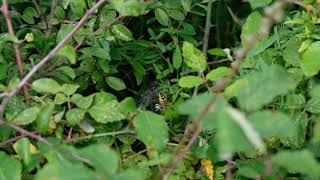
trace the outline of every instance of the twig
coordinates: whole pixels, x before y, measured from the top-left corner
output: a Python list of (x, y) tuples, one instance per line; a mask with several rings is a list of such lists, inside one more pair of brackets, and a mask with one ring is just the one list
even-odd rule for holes
[[(16, 131), (21, 133), (21, 136), (19, 136), (15, 138), (13, 138), (7, 141), (1, 142), (0, 146), (4, 144), (9, 143), (18, 139), (22, 137), (28, 136), (49, 146), (50, 147), (52, 147), (54, 145), (48, 141), (40, 136), (32, 132), (30, 132), (24, 129), (17, 125), (9, 123), (7, 123), (1, 119), (0, 120), (0, 125), (6, 125), (16, 130)], [(59, 150), (63, 153), (67, 155), (69, 155), (75, 159), (76, 159), (87, 164), (92, 165), (92, 163), (87, 159), (79, 155), (68, 151), (63, 150)]]
[(44, 17), (43, 17), (39, 6), (37, 2), (35, 1), (37, 0), (32, 0), (33, 3), (39, 16), (41, 19), (42, 23), (45, 23), (48, 29), (48, 23)]
[(14, 129), (19, 132), (23, 135), (25, 135), (32, 138), (37, 140), (49, 146), (53, 146), (52, 145), (50, 142), (43, 138), (39, 135), (36, 134), (32, 132), (30, 132), (24, 129), (17, 125), (9, 123), (6, 123), (2, 120), (0, 120), (0, 123), (3, 124), (4, 124)]
[(227, 163), (228, 171), (227, 169), (226, 178), (227, 180), (231, 180), (233, 175), (232, 170), (234, 165), (233, 164), (231, 160), (228, 160)]
[(198, 126), (192, 137), (189, 141), (187, 145), (182, 149), (180, 154), (176, 159), (176, 160), (169, 169), (169, 171), (165, 174), (164, 174), (162, 179), (164, 180), (168, 179), (168, 178), (172, 172), (176, 167), (183, 159), (188, 151), (191, 147), (198, 137), (202, 129), (201, 126)]
[(54, 14), (57, 4), (57, 0), (52, 0), (50, 13), (49, 15), (49, 19), (47, 23), (47, 29), (45, 35), (47, 37), (49, 36), (51, 31), (52, 25), (52, 21)]
[(210, 33), (211, 23), (211, 17), (212, 5), (213, 1), (211, 0), (209, 0), (207, 7), (206, 23), (205, 28), (203, 42), (203, 47), (202, 51), (205, 57), (206, 59), (207, 57), (207, 53), (209, 37)]
[(15, 142), (16, 141), (22, 138), (28, 136), (24, 134), (23, 135), (17, 136), (9, 139), (0, 143), (0, 146), (3, 146), (9, 143)]
[[(120, 19), (124, 17), (120, 15), (118, 16), (110, 22), (106, 23), (102, 25), (94, 32), (88, 35), (87, 37), (83, 38), (83, 41), (84, 41), (90, 38), (103, 30), (110, 27), (116, 22), (120, 20)], [(79, 45), (80, 46), (76, 48), (79, 48), (82, 44), (83, 42), (81, 43), (80, 41)]]
[(94, 134), (86, 136), (79, 137), (71, 139), (70, 138), (70, 142), (76, 142), (88, 139), (101, 137), (110, 136), (114, 136), (124, 134), (135, 134), (135, 132), (134, 131), (126, 130), (121, 130), (123, 131), (119, 131), (104, 133)]
[[(201, 131), (200, 121), (203, 116), (208, 112), (212, 110), (211, 109), (215, 102), (216, 98), (216, 96), (215, 96), (213, 97), (212, 97), (207, 105), (199, 114), (194, 120), (190, 127), (189, 132), (194, 130), (195, 129), (196, 129), (188, 143), (187, 146), (182, 149), (180, 153), (174, 161), (169, 167), (167, 172), (163, 175), (162, 179), (165, 180), (169, 177), (171, 173), (182, 160), (197, 138)], [(182, 140), (180, 142), (178, 146), (178, 150), (186, 140), (188, 136), (189, 133), (186, 133)]]
[[(8, 8), (8, 4), (7, 0), (3, 0), (2, 6), (2, 10), (4, 14), (6, 21), (8, 29), (9, 34), (12, 36), (14, 36), (14, 31), (10, 16), (10, 12)], [(15, 53), (16, 58), (16, 62), (18, 66), (20, 77), (23, 77), (24, 75), (24, 69), (22, 60), (20, 51), (19, 50), (19, 45), (15, 42), (13, 42), (13, 45)], [(28, 102), (29, 96), (28, 89), (26, 84), (24, 84), (23, 87), (23, 91), (24, 97), (26, 101), (27, 102)]]

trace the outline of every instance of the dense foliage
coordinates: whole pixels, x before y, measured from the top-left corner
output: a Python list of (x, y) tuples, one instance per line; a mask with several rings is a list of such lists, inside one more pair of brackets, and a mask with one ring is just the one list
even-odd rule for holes
[(56, 179), (61, 180), (90, 179), (211, 179), (320, 179), (320, 76), (320, 45), (319, 16), (320, 1), (310, 0), (249, 0), (245, 2), (234, 0), (24, 0), (0, 0), (1, 5), (0, 18), (0, 118), (0, 179), (8, 180), (31, 179)]

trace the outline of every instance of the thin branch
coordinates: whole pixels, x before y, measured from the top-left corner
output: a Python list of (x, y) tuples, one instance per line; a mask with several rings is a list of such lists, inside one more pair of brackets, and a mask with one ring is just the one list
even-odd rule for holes
[(48, 28), (48, 23), (44, 17), (43, 16), (41, 12), (40, 7), (36, 1), (37, 0), (32, 0), (33, 3), (39, 16), (41, 19), (42, 23), (45, 23)]
[[(214, 97), (212, 97), (207, 105), (199, 114), (194, 120), (190, 127), (189, 132), (191, 132), (195, 129), (196, 129), (188, 143), (185, 147), (181, 150), (179, 155), (177, 155), (174, 161), (169, 167), (167, 171), (163, 176), (162, 179), (165, 180), (169, 177), (172, 172), (183, 159), (188, 151), (196, 140), (200, 133), (202, 128), (201, 129), (200, 122), (201, 118), (208, 112), (211, 111), (209, 112), (213, 111), (213, 107), (215, 103), (216, 97), (215, 95)], [(184, 137), (180, 142), (178, 146), (178, 148), (179, 150), (182, 145), (187, 139), (189, 133), (186, 133)]]
[(169, 169), (166, 174), (164, 174), (162, 178), (163, 180), (167, 180), (170, 175), (172, 172), (176, 167), (183, 159), (188, 151), (191, 147), (198, 137), (200, 133), (202, 128), (200, 127), (202, 126), (198, 126), (196, 130), (192, 136), (192, 137), (189, 141), (187, 145), (181, 150), (181, 152)]
[[(14, 31), (10, 16), (10, 12), (8, 7), (8, 3), (7, 0), (3, 0), (2, 6), (2, 10), (4, 14), (6, 20), (8, 31), (8, 33), (12, 36), (14, 36)], [(13, 42), (13, 45), (15, 53), (16, 58), (16, 62), (18, 66), (20, 77), (23, 77), (24, 75), (24, 69), (22, 60), (20, 51), (19, 50), (19, 45), (15, 42)], [(28, 89), (26, 84), (24, 84), (23, 87), (23, 91), (25, 99), (28, 103), (29, 96)]]
[[(103, 30), (104, 30), (110, 27), (122, 18), (124, 17), (120, 15), (118, 16), (110, 22), (106, 23), (102, 25), (94, 32), (90, 34), (86, 37), (82, 40), (84, 41), (88, 39), (97, 34)], [(82, 45), (83, 41), (82, 44), (80, 41), (79, 45), (80, 43), (79, 47), (76, 48), (78, 48)]]
[(22, 138), (28, 136), (24, 134), (23, 135), (17, 136), (9, 139), (0, 143), (0, 146), (3, 146), (7, 144), (12, 143)]
[(231, 160), (228, 160), (227, 163), (228, 171), (227, 169), (226, 177), (224, 177), (228, 180), (231, 180), (233, 176), (232, 170), (234, 166), (234, 165)]
[(47, 27), (47, 29), (45, 35), (47, 37), (49, 36), (51, 31), (52, 25), (52, 20), (54, 16), (54, 13), (58, 3), (57, 0), (52, 0), (50, 14), (49, 13), (49, 18), (47, 24), (48, 22)]
[(203, 42), (203, 47), (202, 51), (205, 57), (207, 58), (207, 53), (209, 38), (211, 25), (212, 25), (211, 21), (211, 17), (212, 5), (213, 1), (211, 0), (209, 0), (207, 7), (206, 23), (205, 28)]
[[(120, 20), (120, 19), (124, 17), (120, 15), (114, 19), (110, 22), (104, 24), (100, 26), (97, 30), (81, 39), (81, 40), (77, 45), (75, 48), (75, 50), (78, 50), (84, 42), (101, 31), (106, 29), (110, 27), (115, 23)], [(58, 65), (59, 65), (66, 59), (63, 57), (61, 57), (52, 65), (43, 73), (39, 76), (39, 78), (47, 76), (48, 74), (56, 69)]]
[(0, 123), (3, 124), (4, 124), (12, 128), (13, 129), (14, 129), (18, 132), (19, 132), (23, 135), (25, 135), (41, 142), (44, 144), (49, 145), (47, 146), (52, 146), (52, 144), (48, 141), (39, 135), (36, 134), (32, 132), (26, 130), (17, 125), (9, 123), (7, 123), (2, 120), (0, 120)]
[(134, 131), (126, 130), (121, 130), (123, 131), (119, 131), (104, 133), (94, 134), (86, 136), (74, 138), (69, 140), (71, 141), (68, 142), (76, 142), (89, 139), (94, 138), (104, 137), (109, 136), (114, 136), (124, 134), (135, 134), (135, 132)]

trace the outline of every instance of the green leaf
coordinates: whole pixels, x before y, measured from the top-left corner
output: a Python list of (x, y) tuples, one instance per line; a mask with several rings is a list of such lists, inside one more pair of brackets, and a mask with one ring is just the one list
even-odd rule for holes
[(312, 88), (309, 92), (309, 95), (312, 97), (316, 98), (320, 98), (320, 84), (318, 84), (313, 87)]
[(159, 23), (164, 26), (168, 26), (169, 24), (169, 17), (166, 12), (162, 9), (161, 8), (157, 8), (156, 10), (155, 8), (154, 14), (155, 12), (155, 16)]
[(176, 48), (173, 53), (173, 66), (175, 69), (179, 69), (181, 65), (182, 61), (182, 56), (181, 51), (179, 46), (177, 44)]
[(212, 48), (214, 49), (209, 49), (208, 52), (208, 54), (218, 56), (227, 57), (227, 55), (225, 51), (223, 49), (219, 48)]
[(299, 47), (300, 47), (301, 43), (296, 37), (291, 37), (285, 44), (284, 55), (283, 53), (283, 58), (287, 63), (296, 67), (299, 67), (300, 65), (300, 55), (298, 51)]
[(242, 78), (237, 80), (226, 88), (224, 94), (230, 97), (239, 96), (240, 92), (241, 94), (242, 89), (248, 86), (248, 82), (247, 78)]
[(313, 42), (310, 47), (303, 53), (302, 60), (300, 64), (303, 71), (306, 76), (313, 76), (317, 74), (319, 72), (320, 68), (320, 42)]
[(95, 93), (95, 97), (94, 102), (95, 105), (100, 104), (104, 104), (113, 100), (116, 100), (117, 102), (117, 97), (110, 93), (102, 92), (98, 92), (100, 93)]
[(192, 0), (181, 0), (181, 3), (185, 12), (189, 12), (191, 10)]
[(184, 76), (180, 78), (178, 83), (180, 87), (189, 88), (196, 87), (200, 85), (204, 82), (202, 78), (198, 76)]
[(309, 175), (315, 177), (320, 177), (320, 173), (319, 168), (320, 170), (320, 165), (315, 158), (310, 152), (306, 150), (301, 150), (303, 151), (282, 151), (275, 155), (272, 159), (274, 163), (287, 169), (289, 172), (294, 173), (299, 173)]
[(62, 93), (57, 93), (55, 97), (54, 102), (55, 104), (59, 105), (63, 104), (68, 101), (68, 100), (67, 96)]
[[(254, 44), (252, 48), (248, 53), (247, 57), (253, 57), (261, 53), (267, 52), (266, 51), (267, 49), (277, 41), (278, 41), (280, 37), (279, 36), (278, 34), (275, 34), (270, 37), (269, 36), (265, 36), (265, 37), (261, 39), (261, 38)], [(271, 50), (270, 48), (269, 50)]]
[(18, 125), (26, 125), (31, 123), (36, 120), (37, 116), (40, 111), (41, 110), (37, 107), (30, 107), (32, 108), (28, 108), (19, 113), (17, 117), (11, 122), (14, 123)]
[(106, 5), (104, 8), (103, 7), (101, 11), (100, 26), (104, 24), (112, 22), (112, 20), (114, 20), (115, 19), (117, 15), (116, 11), (112, 10), (110, 10)]
[(65, 17), (65, 13), (62, 7), (58, 6), (55, 8), (55, 12), (54, 13), (58, 20), (59, 19), (63, 19)]
[(51, 119), (51, 116), (54, 110), (55, 106), (53, 103), (50, 103), (43, 105), (40, 110), (40, 111), (36, 120), (37, 130), (38, 131), (42, 133), (50, 133), (52, 131), (50, 127), (51, 123), (53, 123)]
[(147, 179), (145, 175), (142, 171), (138, 170), (135, 168), (133, 169), (128, 169), (123, 172), (120, 173), (116, 175), (111, 179), (116, 180), (129, 180), (127, 179), (134, 180), (138, 180)]
[(12, 156), (7, 155), (5, 152), (1, 151), (0, 152), (0, 176), (2, 180), (19, 180), (21, 179), (22, 167), (21, 163)]
[(271, 102), (276, 95), (282, 95), (295, 88), (295, 84), (294, 81), (283, 68), (277, 65), (272, 65), (265, 68), (261, 71), (256, 72), (247, 77), (248, 81), (248, 85), (243, 89), (239, 96), (240, 105), (247, 110), (256, 110), (260, 108), (264, 105)]
[(118, 91), (126, 89), (126, 85), (124, 83), (122, 79), (115, 77), (109, 76), (111, 77), (106, 77), (106, 81), (109, 86), (114, 89)]
[(164, 119), (164, 117), (154, 113), (150, 111), (144, 111), (139, 114), (134, 122), (134, 125), (137, 131), (137, 137), (149, 148), (155, 148), (155, 149), (160, 151), (164, 149), (169, 138), (168, 127)]
[(244, 47), (248, 47), (249, 46), (246, 42), (246, 38), (247, 38), (251, 35), (253, 35), (259, 31), (261, 25), (261, 21), (262, 17), (260, 13), (256, 11), (253, 11), (248, 17), (245, 23), (242, 27), (241, 40), (241, 42)]
[(306, 110), (312, 113), (316, 114), (320, 114), (320, 98), (312, 98), (309, 100), (308, 101), (306, 105)]
[(98, 173), (103, 177), (107, 177), (115, 174), (117, 170), (119, 165), (118, 161), (118, 157), (117, 153), (112, 150), (107, 146), (102, 144), (98, 144), (100, 145), (91, 145), (87, 147), (83, 148), (79, 150), (79, 154), (83, 157), (87, 159), (92, 163), (92, 167), (95, 168)]
[(78, 107), (82, 109), (88, 109), (91, 105), (92, 104), (94, 95), (89, 95), (91, 96), (84, 97), (80, 94), (74, 94), (71, 98), (71, 102), (77, 105), (77, 107)]
[(80, 53), (81, 51), (84, 55), (89, 56), (93, 56), (103, 59), (111, 60), (111, 58), (108, 50), (107, 52), (104, 48), (94, 47), (89, 47), (87, 48), (81, 48)]
[(231, 74), (232, 69), (227, 67), (219, 67), (209, 72), (206, 76), (206, 78), (207, 80), (216, 81), (223, 77), (223, 76), (227, 76)]
[(61, 71), (63, 74), (69, 77), (74, 80), (75, 76), (76, 77), (74, 69), (70, 68), (72, 67), (66, 66), (61, 66), (63, 67), (59, 67), (57, 70)]
[(183, 43), (183, 47), (182, 49), (184, 61), (189, 67), (200, 72), (203, 72), (206, 68), (206, 61), (205, 57), (202, 52), (198, 49), (194, 47), (194, 45), (186, 41)]
[(120, 112), (119, 104), (117, 101), (114, 100), (107, 102), (93, 105), (88, 111), (93, 118), (98, 122), (103, 123), (113, 122), (122, 120), (126, 117)]
[(131, 41), (132, 39), (132, 34), (130, 30), (125, 26), (121, 24), (115, 24), (117, 25), (113, 25), (111, 30), (115, 35), (118, 39), (120, 39), (124, 41)]
[(12, 77), (14, 78), (10, 79), (8, 86), (8, 89), (12, 90), (13, 89), (20, 83), (20, 79), (16, 77)]
[(38, 15), (35, 9), (31, 7), (27, 7), (23, 12), (22, 19), (28, 23), (30, 24), (34, 24), (35, 23), (34, 21), (34, 17), (38, 16)]
[(252, 8), (255, 9), (257, 8), (266, 6), (272, 2), (272, 0), (248, 0)]
[[(192, 120), (202, 111), (209, 102), (209, 100), (213, 98), (213, 94), (203, 93), (196, 96), (193, 96), (191, 99), (187, 100), (179, 106), (179, 112), (183, 114), (188, 114)], [(204, 114), (201, 120), (201, 122), (204, 128), (207, 129), (211, 130), (215, 127), (211, 121), (212, 113), (208, 113)]]
[(28, 42), (33, 42), (34, 41), (34, 37), (33, 33), (27, 33), (25, 36), (25, 40)]
[(16, 153), (19, 155), (20, 159), (22, 159), (24, 163), (24, 164), (28, 165), (31, 160), (30, 144), (31, 144), (28, 138), (23, 138), (19, 140), (13, 145), (13, 146)]
[(73, 29), (73, 25), (71, 24), (63, 24), (57, 34), (56, 42), (59, 43), (69, 32)]
[(86, 7), (86, 1), (84, 0), (72, 0), (71, 2), (70, 0), (70, 5), (72, 13), (72, 15), (74, 18), (75, 19), (79, 19), (84, 15)]
[(80, 86), (79, 85), (69, 84), (65, 84), (62, 86), (62, 90), (61, 90), (65, 95), (69, 96), (75, 93)]
[(254, 179), (254, 178), (258, 177), (262, 174), (266, 167), (265, 167), (264, 163), (258, 160), (252, 159), (248, 159), (250, 160), (236, 160), (235, 165), (238, 168), (237, 175), (240, 175), (245, 177)]
[(126, 98), (122, 100), (119, 104), (120, 108), (119, 106), (121, 113), (122, 113), (128, 117), (134, 113), (137, 109), (136, 103), (134, 99), (135, 98), (130, 97), (126, 97)]
[(116, 1), (112, 1), (112, 4), (114, 8), (115, 9), (123, 16), (137, 16), (144, 13), (145, 5), (141, 3), (138, 2), (138, 0), (118, 0)]
[(32, 89), (39, 93), (45, 93), (56, 94), (62, 90), (62, 88), (55, 80), (48, 78), (42, 78), (37, 80), (32, 83)]
[(66, 114), (66, 118), (69, 124), (72, 126), (78, 125), (84, 117), (86, 112), (84, 110), (76, 108), (69, 110)]
[[(289, 138), (290, 138), (294, 137), (297, 132), (297, 127), (294, 123), (294, 121), (291, 121), (285, 114), (278, 112), (260, 111), (250, 115), (248, 118), (251, 123), (256, 130), (258, 131), (261, 136), (267, 139), (275, 136), (279, 138), (282, 142), (284, 142)], [(283, 130), (286, 129), (285, 131)]]
[(70, 45), (66, 45), (58, 51), (57, 55), (63, 56), (67, 58), (70, 62), (71, 64), (75, 64), (76, 62), (76, 52), (75, 48)]
[(5, 65), (1, 63), (0, 64), (0, 81), (6, 79), (7, 77), (7, 70)]
[(172, 18), (178, 21), (183, 21), (185, 19), (185, 15), (181, 12), (178, 10), (167, 10), (168, 15)]
[(216, 133), (213, 138), (213, 142), (214, 142), (221, 158), (227, 157), (230, 155), (237, 152), (254, 153), (254, 146), (248, 140), (243, 129), (239, 125), (230, 115), (227, 111), (228, 104), (223, 98), (219, 97), (216, 102), (214, 111), (213, 115), (207, 117), (207, 121), (206, 127), (215, 127)]
[(92, 180), (96, 179), (96, 177), (93, 173), (93, 172), (89, 170), (90, 169), (86, 167), (82, 164), (76, 163), (59, 163), (58, 161), (54, 161), (54, 162), (47, 163), (42, 169), (38, 171), (34, 179), (37, 180), (41, 180), (48, 179), (55, 180), (53, 179), (62, 180), (79, 179), (88, 180)]

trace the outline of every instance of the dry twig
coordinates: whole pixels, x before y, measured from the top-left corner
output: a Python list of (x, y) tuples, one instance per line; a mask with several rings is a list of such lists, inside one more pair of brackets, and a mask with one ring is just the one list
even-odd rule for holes
[[(2, 3), (2, 11), (4, 14), (6, 20), (8, 31), (8, 32), (11, 36), (15, 36), (14, 33), (14, 31), (10, 16), (10, 12), (8, 7), (8, 3), (7, 0), (3, 0)], [(20, 75), (20, 77), (23, 77), (24, 75), (24, 69), (22, 60), (20, 51), (19, 50), (19, 45), (15, 42), (13, 42), (13, 45), (15, 53), (16, 59), (16, 63), (17, 63)], [(23, 85), (23, 90), (24, 96), (26, 101), (28, 101), (29, 96), (28, 89), (26, 84)]]

